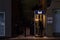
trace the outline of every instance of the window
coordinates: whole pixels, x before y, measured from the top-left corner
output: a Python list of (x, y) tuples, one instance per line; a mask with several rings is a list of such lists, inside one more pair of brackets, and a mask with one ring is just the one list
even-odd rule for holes
[(0, 12), (0, 36), (5, 36), (5, 14), (4, 16), (5, 12)]

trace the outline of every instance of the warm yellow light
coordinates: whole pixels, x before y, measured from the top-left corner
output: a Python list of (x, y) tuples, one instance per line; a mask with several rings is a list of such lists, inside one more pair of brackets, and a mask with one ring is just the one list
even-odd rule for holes
[(42, 15), (40, 15), (40, 21), (42, 21)]
[(35, 21), (39, 21), (39, 19), (35, 19)]
[(38, 19), (39, 17), (39, 15), (35, 14), (35, 19)]
[(39, 15), (35, 14), (34, 19), (34, 21), (39, 21)]
[(44, 14), (43, 17), (43, 24), (45, 28), (46, 19), (46, 16)]

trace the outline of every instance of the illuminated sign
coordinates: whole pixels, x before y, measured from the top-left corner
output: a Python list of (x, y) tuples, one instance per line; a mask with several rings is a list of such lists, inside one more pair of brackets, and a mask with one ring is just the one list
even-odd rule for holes
[(42, 14), (42, 11), (38, 11), (38, 14)]
[(45, 11), (44, 10), (38, 11), (40, 10), (35, 10), (34, 13), (37, 14), (45, 14)]

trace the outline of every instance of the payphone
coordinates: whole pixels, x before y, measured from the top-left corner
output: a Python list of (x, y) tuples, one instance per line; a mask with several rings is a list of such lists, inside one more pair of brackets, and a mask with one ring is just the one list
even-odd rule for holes
[(37, 36), (43, 36), (44, 26), (45, 16), (44, 15), (45, 11), (43, 10), (35, 10), (34, 13), (34, 35)]

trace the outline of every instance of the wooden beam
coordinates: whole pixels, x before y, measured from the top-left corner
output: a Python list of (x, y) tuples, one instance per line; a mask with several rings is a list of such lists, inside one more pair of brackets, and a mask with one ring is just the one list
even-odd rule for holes
[(42, 6), (42, 10), (45, 10), (46, 8), (46, 0), (41, 0), (40, 3)]

